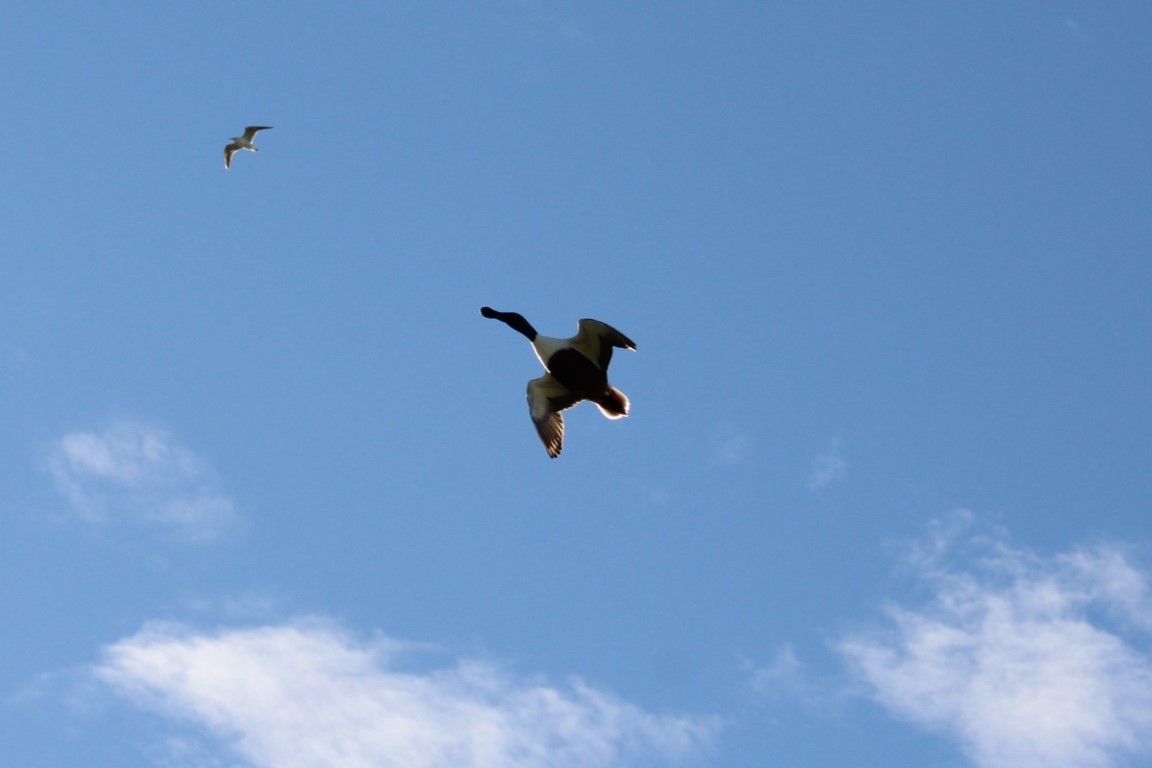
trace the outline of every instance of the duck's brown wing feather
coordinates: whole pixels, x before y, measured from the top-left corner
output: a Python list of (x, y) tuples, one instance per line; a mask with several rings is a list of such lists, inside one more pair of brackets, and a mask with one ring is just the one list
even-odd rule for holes
[(564, 431), (564, 422), (561, 412), (579, 402), (581, 398), (554, 379), (550, 373), (529, 382), (527, 388), (527, 398), (531, 417), (540, 438), (551, 458), (556, 458), (562, 450)]
[(611, 360), (613, 347), (635, 350), (636, 346), (632, 340), (611, 326), (598, 320), (585, 318), (579, 321), (579, 333), (571, 339), (572, 346), (594, 361), (602, 371), (606, 371)]

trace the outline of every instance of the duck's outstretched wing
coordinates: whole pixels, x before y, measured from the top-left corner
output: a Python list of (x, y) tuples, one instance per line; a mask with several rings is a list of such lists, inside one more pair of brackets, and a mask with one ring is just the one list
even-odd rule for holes
[(258, 131), (271, 129), (271, 126), (247, 126), (244, 133), (244, 138), (250, 142), (253, 140)]
[(224, 150), (225, 167), (227, 171), (228, 168), (229, 170), (232, 157), (240, 148), (240, 147), (236, 142), (227, 144)]
[(613, 347), (636, 350), (636, 344), (626, 336), (611, 326), (600, 321), (586, 318), (579, 321), (579, 333), (571, 339), (571, 344), (591, 360), (595, 361), (602, 371), (606, 371), (612, 356)]
[(561, 453), (564, 433), (564, 423), (561, 411), (571, 407), (581, 400), (577, 395), (554, 379), (550, 373), (529, 382), (527, 388), (527, 398), (531, 417), (540, 438), (550, 457), (555, 458)]

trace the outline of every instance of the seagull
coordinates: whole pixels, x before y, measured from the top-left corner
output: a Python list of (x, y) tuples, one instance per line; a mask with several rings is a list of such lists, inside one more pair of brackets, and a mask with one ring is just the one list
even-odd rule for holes
[(232, 143), (226, 145), (224, 150), (225, 166), (226, 170), (230, 168), (231, 159), (234, 153), (242, 149), (258, 152), (259, 148), (252, 143), (257, 131), (271, 129), (271, 126), (248, 126), (245, 130), (243, 135), (238, 137), (232, 137)]

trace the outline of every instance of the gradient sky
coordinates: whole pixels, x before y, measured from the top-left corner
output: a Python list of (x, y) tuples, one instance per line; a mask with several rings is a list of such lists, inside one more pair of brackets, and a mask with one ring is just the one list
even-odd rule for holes
[[(1117, 768), (1152, 762), (1152, 408), (1152, 302), (1151, 7), (1146, 3), (573, 2), (48, 2), (0, 9), (0, 397), (4, 402), (0, 447), (0, 739), (5, 765), (193, 768), (602, 768), (621, 766)], [(638, 343), (613, 359), (612, 380), (633, 402), (630, 418), (609, 422), (587, 403), (568, 413), (565, 454), (550, 461), (531, 428), (523, 388), (541, 369), (524, 338), (478, 314), (482, 305), (521, 312), (546, 336), (570, 336), (584, 316), (609, 322)], [(223, 170), (222, 146), (248, 124), (273, 125), (256, 143)]]

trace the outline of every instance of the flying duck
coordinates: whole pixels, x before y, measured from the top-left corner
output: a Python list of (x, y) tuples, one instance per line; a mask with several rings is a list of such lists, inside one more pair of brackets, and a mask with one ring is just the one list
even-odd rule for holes
[(242, 149), (246, 149), (254, 152), (258, 152), (259, 148), (253, 145), (253, 141), (255, 136), (258, 131), (271, 129), (271, 126), (248, 126), (245, 130), (243, 135), (239, 137), (232, 137), (232, 142), (226, 146), (224, 150), (225, 166), (226, 170), (230, 169), (230, 165), (232, 157), (236, 152)]
[(522, 315), (512, 312), (501, 312), (483, 306), (480, 311), (485, 318), (500, 320), (529, 339), (547, 374), (531, 381), (527, 385), (527, 397), (531, 418), (550, 457), (555, 458), (561, 453), (564, 430), (562, 412), (585, 399), (595, 403), (606, 417), (613, 419), (627, 416), (629, 405), (627, 397), (608, 383), (607, 372), (614, 347), (635, 350), (635, 343), (608, 324), (592, 319), (581, 319), (578, 324), (579, 332), (573, 338), (561, 339), (541, 336)]

